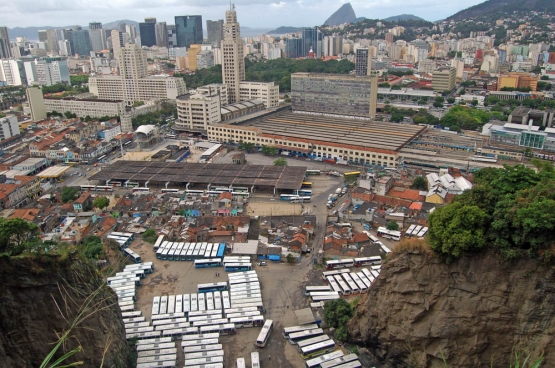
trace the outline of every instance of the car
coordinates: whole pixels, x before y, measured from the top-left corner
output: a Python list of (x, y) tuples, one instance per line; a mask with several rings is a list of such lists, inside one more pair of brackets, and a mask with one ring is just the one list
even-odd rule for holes
[(257, 264), (260, 266), (267, 266), (267, 263), (264, 261), (262, 261)]

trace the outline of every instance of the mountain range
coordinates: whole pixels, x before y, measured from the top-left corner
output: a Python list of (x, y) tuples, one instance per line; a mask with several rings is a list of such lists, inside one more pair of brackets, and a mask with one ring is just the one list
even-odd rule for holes
[(455, 14), (447, 18), (447, 20), (459, 20), (481, 16), (487, 17), (500, 12), (527, 11), (538, 11), (555, 12), (555, 0), (489, 0), (480, 4), (470, 7)]

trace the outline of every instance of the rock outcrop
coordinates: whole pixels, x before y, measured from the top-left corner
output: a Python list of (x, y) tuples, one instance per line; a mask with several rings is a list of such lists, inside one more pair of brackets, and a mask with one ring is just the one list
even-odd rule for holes
[(430, 253), (407, 252), (393, 257), (382, 266), (381, 274), (361, 304), (357, 307), (355, 316), (349, 324), (349, 340), (368, 349), (384, 367), (408, 366), (427, 367), (445, 367), (443, 360), (451, 367), (491, 367), (508, 367), (513, 351), (524, 352), (534, 358), (543, 354), (546, 367), (555, 367), (555, 268), (541, 265), (538, 261), (529, 259), (512, 262), (505, 262), (490, 254), (460, 259), (448, 265)]
[(91, 315), (76, 326), (71, 332), (66, 344), (54, 356), (59, 357), (81, 344), (82, 351), (72, 356), (65, 364), (77, 361), (83, 361), (83, 367), (127, 367), (130, 351), (126, 342), (121, 317), (115, 295), (106, 287), (101, 287), (102, 281), (94, 268), (76, 261), (60, 261), (59, 257), (44, 256), (38, 259), (0, 257), (0, 336), (0, 364), (2, 368), (20, 367), (37, 368), (59, 340), (58, 336), (68, 330), (71, 323), (80, 312), (80, 308), (90, 300), (90, 307), (86, 309)]
[(353, 23), (357, 21), (357, 18), (353, 9), (350, 3), (345, 3), (334, 13), (324, 22), (324, 25), (333, 26), (337, 26), (346, 23)]

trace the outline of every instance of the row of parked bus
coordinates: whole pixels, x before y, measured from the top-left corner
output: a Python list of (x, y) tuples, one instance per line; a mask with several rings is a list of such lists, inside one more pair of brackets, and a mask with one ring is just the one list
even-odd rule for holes
[(164, 260), (189, 261), (203, 260), (211, 260), (206, 262), (195, 262), (195, 266), (198, 268), (207, 267), (217, 267), (222, 265), (221, 260), (225, 252), (225, 243), (210, 243), (204, 242), (200, 243), (176, 242), (164, 241), (162, 236), (160, 236), (154, 245), (153, 249), (156, 253), (156, 258)]
[(424, 227), (422, 226), (413, 224), (409, 226), (405, 233), (405, 237), (408, 237), (415, 236), (419, 238), (423, 238), (427, 233), (428, 231), (428, 227)]
[(283, 331), (283, 337), (288, 340), (290, 344), (295, 345), (302, 358), (306, 360), (305, 365), (306, 368), (326, 367), (328, 368), (337, 367), (347, 367), (358, 368), (362, 367), (356, 354), (350, 354), (346, 356), (340, 349), (336, 349), (335, 342), (315, 324), (308, 324), (299, 326), (285, 327)]
[(324, 286), (307, 286), (305, 289), (305, 295), (310, 297), (313, 303), (324, 302), (338, 298), (338, 296), (346, 296), (361, 293), (367, 293), (372, 283), (379, 275), (381, 265), (376, 265), (369, 268), (364, 268), (359, 272), (352, 272), (348, 269), (342, 269), (330, 271), (326, 271), (322, 273), (322, 278), (329, 284)]
[(378, 265), (381, 264), (382, 258), (379, 256), (374, 256), (370, 257), (365, 257), (344, 259), (336, 260), (330, 260), (326, 261), (326, 268), (331, 269), (347, 267), (357, 267)]

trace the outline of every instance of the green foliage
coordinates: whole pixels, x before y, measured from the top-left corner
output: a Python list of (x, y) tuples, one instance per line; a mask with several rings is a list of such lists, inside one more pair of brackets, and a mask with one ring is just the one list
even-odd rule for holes
[(294, 263), (296, 262), (296, 258), (292, 255), (294, 254), (289, 253), (286, 257), (287, 264), (288, 263)]
[(386, 228), (389, 230), (397, 231), (399, 230), (399, 226), (397, 222), (393, 221), (388, 221), (386, 225)]
[(84, 84), (88, 83), (89, 77), (89, 75), (78, 75), (80, 76), (71, 75), (70, 78), (70, 84), (73, 86)]
[(77, 118), (77, 115), (74, 113), (69, 112), (71, 111), (66, 111), (63, 115), (68, 119)]
[(400, 112), (395, 112), (391, 114), (391, 121), (394, 122), (398, 122), (396, 123), (402, 122), (404, 118), (404, 114)]
[(88, 92), (88, 87), (83, 87), (79, 84), (75, 86), (68, 85), (66, 84), (59, 83), (49, 86), (42, 86), (42, 90), (43, 94), (51, 94), (63, 92), (66, 92), (63, 97), (76, 94)]
[(336, 328), (335, 335), (336, 338), (341, 341), (346, 341), (347, 337), (347, 331), (346, 326), (348, 321), (352, 318), (354, 314), (354, 310), (350, 304), (346, 300), (342, 299), (336, 299), (326, 303), (326, 307), (324, 309), (324, 321), (326, 326)]
[(109, 205), (110, 201), (107, 197), (102, 196), (96, 198), (93, 203), (93, 207), (98, 208), (102, 210), (103, 209)]
[(138, 127), (138, 126), (150, 124), (154, 125), (161, 124), (166, 124), (165, 117), (172, 116), (176, 116), (177, 111), (175, 105), (165, 102), (161, 104), (161, 109), (157, 111), (138, 116), (132, 119), (132, 124), (134, 128)]
[(479, 109), (469, 108), (461, 106), (455, 106), (450, 109), (446, 115), (444, 115), (440, 121), (441, 125), (455, 131), (461, 131), (461, 129), (476, 130), (491, 119), (491, 114), (485, 111)]
[(434, 125), (438, 125), (440, 121), (439, 118), (436, 117), (428, 113), (429, 112), (425, 109), (420, 109), (417, 114), (413, 116), (413, 120), (415, 124), (423, 124)]
[(533, 160), (530, 162), (538, 168), (537, 172), (522, 165), (506, 166), (502, 169), (485, 168), (475, 174), (474, 187), (456, 198), (453, 203), (435, 211), (429, 218), (429, 240), (433, 250), (449, 257), (456, 257), (488, 247), (494, 249), (509, 259), (521, 255), (527, 255), (548, 260), (553, 257), (551, 248), (555, 241), (555, 170), (549, 161)]
[(262, 154), (269, 156), (274, 156), (278, 154), (278, 149), (275, 147), (270, 146), (262, 145), (261, 150), (262, 148)]
[(417, 176), (414, 180), (410, 188), (412, 189), (421, 190), (427, 190), (428, 188), (428, 184), (426, 178), (421, 176)]
[(132, 105), (132, 107), (136, 107), (143, 106), (145, 103), (142, 101), (135, 101)]
[(539, 79), (546, 81), (544, 80), (549, 80), (550, 78), (548, 77), (550, 76), (544, 75)]
[(0, 253), (6, 253), (12, 255), (17, 255), (22, 253), (30, 248), (34, 248), (36, 243), (33, 239), (39, 232), (37, 225), (19, 218), (6, 219), (0, 218)]
[(88, 236), (83, 240), (83, 244), (79, 248), (84, 257), (90, 260), (102, 259), (105, 255), (103, 246), (101, 238), (96, 236)]
[(66, 203), (74, 200), (77, 199), (77, 195), (79, 191), (76, 187), (64, 187), (62, 191), (61, 198), (64, 203)]
[(279, 158), (277, 159), (273, 162), (274, 166), (287, 166), (287, 160), (284, 158)]
[(182, 77), (184, 80), (188, 89), (195, 88), (208, 84), (217, 83), (222, 83), (222, 68), (220, 64), (210, 68), (198, 70), (191, 74), (181, 74), (175, 73), (173, 77)]
[(169, 63), (169, 62), (165, 64), (166, 67), (170, 69), (174, 69), (176, 65), (172, 63)]
[(147, 242), (151, 244), (153, 244), (156, 242), (157, 238), (157, 237), (156, 233), (154, 229), (147, 229), (142, 235), (142, 239)]
[(449, 258), (453, 257), (457, 258), (486, 247), (486, 234), (489, 217), (488, 214), (477, 206), (465, 205), (459, 202), (455, 202), (445, 207), (436, 209), (429, 217), (429, 227), (428, 238), (431, 246), (434, 251)]

